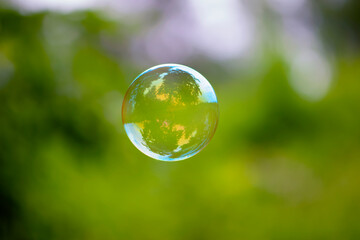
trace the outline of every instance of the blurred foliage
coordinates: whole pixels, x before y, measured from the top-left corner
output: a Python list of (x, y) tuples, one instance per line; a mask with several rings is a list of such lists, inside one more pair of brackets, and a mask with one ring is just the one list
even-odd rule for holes
[[(195, 61), (189, 64), (207, 77), (217, 93), (221, 112), (218, 130), (207, 148), (193, 158), (181, 162), (167, 163), (150, 159), (138, 151), (128, 140), (121, 123), (121, 108), (123, 96), (133, 78), (144, 69), (128, 60), (129, 34), (136, 30), (123, 28), (121, 23), (111, 21), (94, 12), (78, 12), (67, 14), (45, 13), (22, 15), (16, 11), (2, 9), (0, 13), (0, 239), (360, 239), (360, 81), (360, 53), (355, 50), (351, 56), (338, 53), (335, 63), (337, 71), (330, 92), (319, 102), (309, 102), (298, 96), (287, 82), (287, 63), (278, 55), (269, 56), (265, 70), (254, 76), (236, 76), (231, 79), (217, 80), (211, 66)], [(343, 12), (336, 16), (346, 16), (334, 21), (355, 24), (359, 16)]]

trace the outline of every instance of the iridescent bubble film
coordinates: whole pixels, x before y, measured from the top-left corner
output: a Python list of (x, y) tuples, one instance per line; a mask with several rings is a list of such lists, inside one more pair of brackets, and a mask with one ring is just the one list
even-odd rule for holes
[(142, 152), (152, 158), (165, 161), (174, 161), (186, 159), (194, 155), (200, 151), (208, 144), (215, 132), (217, 125), (219, 114), (218, 102), (214, 91), (209, 82), (199, 73), (193, 69), (182, 65), (172, 64), (164, 64), (153, 67), (147, 70), (138, 76), (131, 84), (125, 96), (122, 111), (123, 122), (127, 135), (135, 146)]

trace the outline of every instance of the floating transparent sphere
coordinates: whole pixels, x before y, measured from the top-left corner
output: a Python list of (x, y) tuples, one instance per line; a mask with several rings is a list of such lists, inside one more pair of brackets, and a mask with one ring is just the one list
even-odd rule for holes
[(208, 144), (215, 132), (217, 125), (219, 114), (219, 109), (217, 99), (214, 90), (208, 81), (199, 73), (193, 69), (186, 66), (175, 64), (163, 64), (151, 68), (142, 73), (133, 81), (128, 90), (123, 101), (122, 114), (123, 123), (127, 134), (133, 144), (142, 152), (148, 156), (158, 160), (167, 161), (176, 161), (188, 158), (198, 153)]

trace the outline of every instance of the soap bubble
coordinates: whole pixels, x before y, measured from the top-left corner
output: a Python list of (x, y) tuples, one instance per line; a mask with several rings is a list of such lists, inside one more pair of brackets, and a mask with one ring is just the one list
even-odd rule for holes
[(124, 98), (122, 112), (123, 123), (127, 134), (133, 144), (142, 152), (148, 156), (158, 160), (167, 161), (176, 161), (186, 159), (198, 153), (208, 144), (215, 132), (217, 125), (219, 113), (218, 103), (214, 90), (208, 81), (199, 73), (193, 69), (182, 65), (174, 64), (164, 64), (150, 68), (138, 76), (131, 84)]

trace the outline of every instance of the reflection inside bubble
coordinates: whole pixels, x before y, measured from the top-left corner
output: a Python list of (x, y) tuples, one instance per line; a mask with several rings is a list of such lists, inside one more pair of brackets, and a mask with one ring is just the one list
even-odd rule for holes
[(214, 134), (217, 124), (219, 114), (217, 101), (215, 93), (208, 81), (200, 74), (194, 70), (185, 66), (174, 64), (164, 64), (152, 68), (139, 75), (130, 86), (124, 98), (122, 113), (124, 126), (127, 134), (134, 145), (145, 154), (155, 159), (167, 161), (182, 160), (193, 156), (206, 146)]

